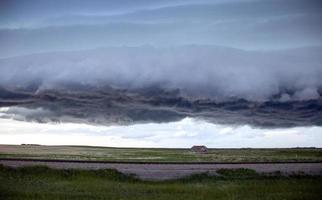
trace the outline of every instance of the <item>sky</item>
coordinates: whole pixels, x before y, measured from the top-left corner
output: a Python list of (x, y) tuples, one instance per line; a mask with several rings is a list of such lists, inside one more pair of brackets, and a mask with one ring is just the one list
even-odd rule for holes
[(0, 6), (0, 143), (31, 143), (56, 144), (69, 143), (86, 145), (164, 147), (188, 147), (196, 143), (205, 144), (211, 147), (267, 147), (322, 146), (321, 128), (322, 122), (322, 2), (318, 0), (161, 0), (154, 1), (142, 0), (96, 1), (2, 0)]
[(220, 45), (251, 50), (258, 49), (290, 48), (304, 46), (321, 46), (322, 42), (321, 38), (322, 30), (321, 20), (322, 16), (322, 3), (318, 0), (198, 0), (159, 0), (155, 1), (141, 0), (133, 1), (129, 0), (113, 1), (82, 1), (71, 0), (67, 1), (59, 0), (55, 1), (29, 0), (2, 0), (0, 4), (0, 40), (1, 46), (0, 57), (8, 57), (33, 53), (68, 50), (73, 50), (95, 48), (105, 46), (135, 46), (142, 45), (169, 46), (193, 44)]
[(2, 128), (0, 144), (19, 144), (66, 145), (108, 146), (113, 147), (127, 147), (178, 148), (189, 148), (195, 145), (205, 145), (209, 147), (222, 148), (277, 148), (300, 147), (321, 147), (321, 135), (322, 128), (316, 126), (307, 128), (299, 127), (287, 129), (263, 129), (253, 128), (247, 125), (234, 127), (230, 126), (212, 124), (204, 121), (199, 121), (189, 118), (182, 119), (184, 120), (163, 124), (151, 123), (126, 126), (96, 126), (85, 124), (66, 123), (56, 124), (45, 124), (31, 123), (20, 121), (14, 121), (10, 119), (0, 119), (0, 124)]

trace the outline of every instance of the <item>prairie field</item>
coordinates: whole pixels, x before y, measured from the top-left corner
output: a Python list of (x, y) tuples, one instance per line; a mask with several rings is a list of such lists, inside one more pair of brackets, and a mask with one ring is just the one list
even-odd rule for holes
[[(0, 199), (102, 199), (157, 200), (182, 199), (186, 200), (207, 199), (226, 199), (230, 200), (239, 199), (251, 200), (260, 199), (315, 199), (320, 199), (322, 195), (322, 176), (310, 176), (301, 174), (286, 176), (282, 174), (260, 174), (251, 169), (218, 169), (216, 175), (207, 173), (192, 175), (181, 179), (162, 181), (153, 181), (141, 180), (132, 175), (125, 175), (113, 169), (88, 170), (80, 169), (53, 169), (46, 166), (28, 166), (13, 168), (0, 165)], [(207, 153), (197, 153), (187, 149), (118, 148), (73, 146), (49, 146), (27, 145), (0, 145), (0, 158), (60, 159), (73, 160), (115, 161), (164, 162), (193, 162), (197, 161), (232, 162), (258, 162), (275, 161), (279, 162), (292, 161), (307, 161), (318, 162), (322, 161), (322, 150), (317, 148), (264, 149), (209, 149)]]
[(167, 162), (200, 162), (204, 161), (209, 162), (274, 162), (301, 161), (322, 161), (322, 148), (287, 148), (255, 149), (251, 148), (235, 149), (208, 149), (208, 153), (198, 153), (194, 152), (189, 149), (141, 148), (120, 148), (102, 147), (80, 146), (59, 146), (25, 145), (0, 145), (0, 158), (21, 158), (44, 159), (55, 159), (78, 160), (111, 161), (118, 161)]

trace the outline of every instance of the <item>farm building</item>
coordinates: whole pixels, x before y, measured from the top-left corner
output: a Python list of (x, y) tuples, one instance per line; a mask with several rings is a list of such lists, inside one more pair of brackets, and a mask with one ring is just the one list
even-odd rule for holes
[(197, 153), (207, 153), (208, 151), (207, 147), (203, 145), (193, 145), (195, 146), (191, 147), (191, 150)]

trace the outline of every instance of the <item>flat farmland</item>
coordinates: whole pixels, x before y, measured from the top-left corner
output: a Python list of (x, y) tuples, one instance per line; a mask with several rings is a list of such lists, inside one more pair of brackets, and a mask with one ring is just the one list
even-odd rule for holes
[(251, 148), (235, 149), (209, 149), (207, 153), (196, 153), (189, 149), (173, 149), (151, 148), (120, 148), (102, 147), (80, 146), (60, 146), (26, 145), (0, 145), (0, 158), (11, 158), (34, 159), (51, 159), (74, 160), (110, 161), (121, 161), (125, 162), (129, 161), (140, 162), (322, 162), (322, 148), (289, 148), (267, 149), (255, 149)]

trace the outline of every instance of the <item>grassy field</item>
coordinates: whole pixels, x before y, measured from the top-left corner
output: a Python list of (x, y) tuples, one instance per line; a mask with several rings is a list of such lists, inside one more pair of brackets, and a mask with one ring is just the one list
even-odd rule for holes
[(181, 200), (200, 199), (204, 200), (209, 199), (223, 199), (227, 200), (240, 199), (250, 200), (255, 199), (282, 199), (286, 200), (291, 199), (320, 199), (322, 196), (322, 177), (286, 177), (276, 176), (270, 177), (259, 175), (253, 171), (245, 169), (229, 170), (219, 170), (220, 176), (197, 175), (180, 180), (163, 182), (150, 182), (138, 180), (129, 176), (124, 175), (112, 170), (98, 170), (94, 171), (74, 170), (55, 170), (40, 166), (19, 168), (15, 169), (6, 167), (0, 165), (0, 199), (83, 199), (113, 199), (143, 200), (147, 199), (152, 200), (168, 200), (172, 199)]
[(280, 149), (209, 149), (208, 153), (202, 154), (193, 152), (189, 149), (151, 149), (122, 148), (95, 147), (75, 146), (43, 146), (21, 145), (0, 145), (0, 158), (21, 158), (56, 159), (88, 160), (119, 161), (165, 161), (203, 161), (226, 162), (241, 162), (264, 161), (322, 161), (322, 149), (318, 148), (302, 148)]

